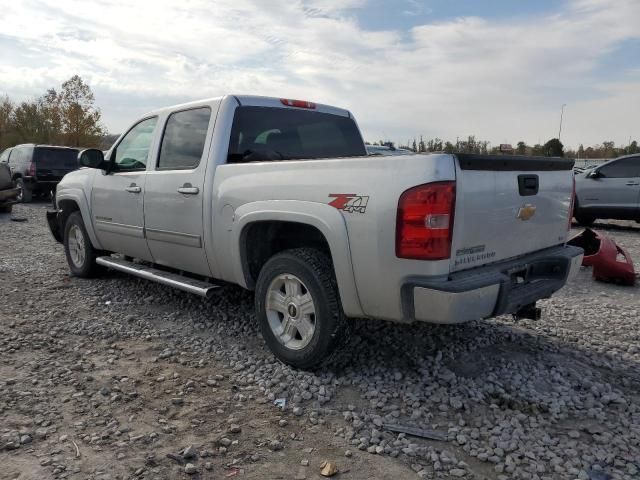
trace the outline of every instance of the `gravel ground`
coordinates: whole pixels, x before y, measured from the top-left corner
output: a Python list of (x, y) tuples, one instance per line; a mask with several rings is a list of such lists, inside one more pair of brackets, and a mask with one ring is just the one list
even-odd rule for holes
[[(257, 332), (250, 293), (228, 286), (208, 301), (114, 272), (96, 280), (70, 278), (62, 249), (47, 233), (43, 203), (16, 207), (13, 215), (28, 220), (19, 224), (0, 217), (0, 479), (250, 478), (317, 479), (324, 459), (336, 463), (340, 478), (640, 479), (640, 374), (639, 287), (623, 287), (595, 282), (584, 267), (576, 282), (543, 303), (543, 320), (515, 322), (509, 317), (457, 326), (406, 325), (356, 321), (352, 344), (337, 366), (314, 374), (293, 370), (273, 360)], [(629, 250), (640, 265), (640, 228), (633, 223), (597, 224)], [(392, 423), (441, 432), (443, 440), (429, 440), (388, 432), (383, 425)], [(273, 400), (286, 398), (282, 411)]]

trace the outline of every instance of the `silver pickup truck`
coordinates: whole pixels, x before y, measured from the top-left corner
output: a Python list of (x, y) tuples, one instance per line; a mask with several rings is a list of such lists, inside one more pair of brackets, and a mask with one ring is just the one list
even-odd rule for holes
[(312, 368), (327, 360), (347, 336), (350, 318), (372, 318), (403, 322), (459, 323), (509, 313), (531, 318), (538, 313), (534, 303), (560, 289), (580, 267), (583, 250), (565, 245), (572, 208), (573, 161), (555, 158), (437, 154), (369, 157), (354, 117), (346, 110), (304, 101), (250, 96), (226, 96), (153, 111), (138, 120), (117, 141), (105, 157), (100, 150), (84, 150), (79, 156), (83, 169), (67, 174), (57, 188), (56, 210), (46, 213), (53, 236), (63, 244), (72, 274), (87, 278), (108, 267), (207, 297), (222, 281), (254, 290), (256, 314), (265, 341), (279, 359), (299, 368)]

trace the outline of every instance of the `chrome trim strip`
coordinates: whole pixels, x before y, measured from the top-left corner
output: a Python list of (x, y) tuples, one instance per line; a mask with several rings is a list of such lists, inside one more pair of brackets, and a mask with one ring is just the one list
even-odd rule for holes
[(96, 229), (101, 231), (123, 235), (128, 236), (139, 238), (144, 238), (144, 228), (136, 226), (104, 221), (96, 219), (95, 223)]
[(196, 248), (202, 248), (202, 240), (200, 236), (196, 235), (157, 229), (152, 229), (146, 228), (146, 239), (151, 240), (175, 244)]

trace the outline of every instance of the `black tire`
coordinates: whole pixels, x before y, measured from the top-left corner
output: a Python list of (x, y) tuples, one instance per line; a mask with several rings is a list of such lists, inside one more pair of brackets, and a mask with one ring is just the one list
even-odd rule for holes
[[(305, 369), (313, 369), (329, 363), (342, 344), (347, 340), (349, 332), (348, 323), (341, 306), (337, 284), (330, 258), (326, 254), (311, 248), (301, 248), (284, 251), (270, 258), (260, 271), (255, 292), (255, 308), (262, 335), (267, 345), (279, 360), (296, 368)], [(267, 311), (267, 299), (272, 283), (282, 275), (293, 275), (299, 279), (312, 299), (315, 307), (314, 322), (314, 330), (310, 340), (304, 347), (297, 349), (289, 348), (282, 343), (271, 328)]]
[[(95, 260), (102, 252), (97, 250), (92, 246), (91, 241), (88, 235), (80, 211), (75, 211), (69, 215), (64, 227), (64, 236), (63, 240), (66, 257), (71, 273), (75, 276), (83, 278), (88, 278), (95, 277), (103, 271), (102, 267), (96, 264)], [(72, 253), (70, 251), (70, 234), (73, 228), (74, 233), (79, 232), (82, 237), (82, 247), (81, 249), (84, 253), (84, 260), (77, 264), (73, 259)]]
[(33, 192), (31, 188), (27, 185), (21, 177), (16, 179), (16, 187), (19, 188), (18, 200), (23, 203), (28, 203), (32, 201)]
[(0, 213), (11, 213), (13, 205), (11, 203), (10, 205), (0, 206)]
[(579, 201), (578, 197), (576, 196), (574, 201), (573, 216), (575, 218), (579, 225), (584, 226), (590, 226), (594, 223), (596, 219), (594, 216), (586, 214), (580, 212)]
[(574, 216), (579, 225), (584, 226), (591, 226), (595, 222), (596, 218), (592, 216), (578, 213), (577, 212)]

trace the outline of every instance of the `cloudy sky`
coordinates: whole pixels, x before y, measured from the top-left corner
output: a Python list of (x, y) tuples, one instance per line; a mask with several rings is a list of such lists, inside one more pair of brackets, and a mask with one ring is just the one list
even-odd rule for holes
[(109, 132), (121, 132), (136, 116), (157, 107), (228, 93), (247, 93), (304, 99), (349, 108), (355, 113), (367, 139), (404, 141), (420, 135), (450, 139), (471, 134), (494, 143), (542, 142), (557, 135), (561, 105), (566, 102), (562, 139), (569, 147), (611, 140), (625, 145), (631, 137), (640, 138), (640, 0), (179, 0), (47, 0), (0, 0), (0, 92), (18, 100), (36, 96), (77, 73), (92, 85)]

